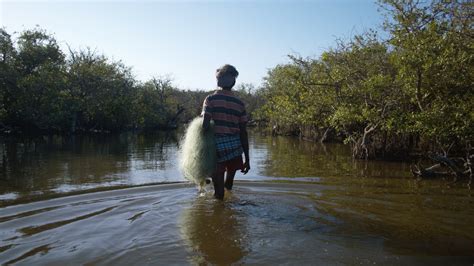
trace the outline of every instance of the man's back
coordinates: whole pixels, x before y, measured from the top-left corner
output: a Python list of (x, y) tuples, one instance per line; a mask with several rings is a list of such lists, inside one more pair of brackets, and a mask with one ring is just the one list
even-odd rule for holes
[(214, 121), (215, 125), (214, 129), (216, 135), (229, 135), (240, 134), (240, 125), (247, 122), (247, 117), (244, 104), (231, 90), (218, 90), (205, 98), (203, 106), (203, 115), (208, 116)]

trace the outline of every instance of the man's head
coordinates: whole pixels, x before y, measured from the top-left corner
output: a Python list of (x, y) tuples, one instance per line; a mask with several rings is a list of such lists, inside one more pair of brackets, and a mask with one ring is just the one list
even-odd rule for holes
[(235, 67), (231, 65), (227, 64), (216, 70), (217, 86), (223, 89), (229, 90), (235, 85), (236, 79), (239, 74)]

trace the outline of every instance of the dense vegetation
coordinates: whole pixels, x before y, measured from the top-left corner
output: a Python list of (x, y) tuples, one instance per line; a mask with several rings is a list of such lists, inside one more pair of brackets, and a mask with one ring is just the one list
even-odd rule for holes
[[(417, 151), (441, 151), (445, 153), (472, 152), (472, 142), (474, 138), (474, 109), (473, 72), (474, 54), (473, 5), (471, 1), (432, 1), (427, 3), (411, 0), (381, 0), (380, 5), (386, 15), (383, 39), (374, 30), (355, 36), (348, 41), (338, 41), (336, 47), (323, 53), (319, 58), (303, 58), (290, 55), (290, 63), (279, 65), (269, 71), (263, 87), (257, 89), (251, 84), (242, 84), (235, 90), (247, 105), (248, 113), (256, 120), (271, 125), (275, 134), (291, 134), (318, 140), (342, 140), (352, 145), (355, 158), (403, 157)], [(21, 33), (15, 38), (0, 28), (0, 132), (62, 133), (140, 129), (167, 129), (188, 121), (200, 112), (202, 101), (208, 92), (178, 90), (168, 78), (158, 77), (142, 83), (135, 79), (129, 67), (88, 50), (62, 52), (54, 38), (43, 29), (35, 28)]]
[[(26, 134), (88, 132), (95, 131), (107, 132), (141, 128), (148, 129), (163, 129), (175, 127), (178, 123), (187, 121), (199, 114), (203, 99), (210, 92), (200, 91), (183, 91), (174, 87), (169, 79), (160, 77), (144, 82), (135, 81), (130, 69), (119, 62), (112, 61), (89, 50), (75, 51), (69, 50), (67, 55), (60, 49), (54, 37), (41, 28), (23, 31), (15, 40), (4, 29), (0, 29), (0, 131)], [(239, 90), (244, 91), (247, 86), (243, 85)]]
[(275, 132), (282, 134), (293, 134), (324, 141), (329, 138), (338, 138), (352, 145), (355, 158), (403, 157), (415, 151), (472, 152), (472, 142), (474, 138), (474, 92), (473, 88), (474, 76), (474, 32), (473, 28), (474, 6), (471, 1), (433, 1), (426, 3), (408, 0), (384, 0), (379, 3), (386, 15), (385, 27), (388, 37), (380, 38), (375, 30), (356, 36), (349, 41), (339, 41), (337, 47), (325, 52), (318, 59), (290, 56), (291, 63), (277, 66), (269, 71), (261, 92), (268, 102), (259, 110), (258, 119), (271, 123)]
[[(60, 49), (54, 37), (41, 28), (23, 31), (14, 42), (6, 30), (0, 28), (0, 131), (27, 134), (89, 132), (93, 131), (110, 132), (131, 129), (166, 129), (176, 127), (179, 123), (186, 122), (200, 113), (203, 100), (209, 92), (203, 91), (180, 90), (173, 85), (170, 79), (163, 77), (157, 77), (145, 82), (139, 82), (133, 76), (131, 70), (120, 62), (114, 62), (89, 50), (74, 51), (69, 50), (67, 55)], [(251, 95), (254, 86), (242, 83), (236, 90), (241, 97), (248, 102), (251, 110), (256, 109), (256, 104)]]

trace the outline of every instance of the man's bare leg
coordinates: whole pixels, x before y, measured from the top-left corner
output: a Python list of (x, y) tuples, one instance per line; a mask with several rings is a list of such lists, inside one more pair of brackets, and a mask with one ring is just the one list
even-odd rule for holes
[(212, 179), (214, 187), (215, 192), (214, 195), (215, 198), (220, 199), (222, 200), (224, 197), (224, 179), (225, 169), (222, 169), (223, 167), (216, 166), (216, 170), (212, 176)]
[(226, 185), (224, 185), (227, 190), (232, 190), (234, 178), (235, 176), (236, 170), (230, 170), (232, 171), (227, 171), (226, 175), (225, 184)]

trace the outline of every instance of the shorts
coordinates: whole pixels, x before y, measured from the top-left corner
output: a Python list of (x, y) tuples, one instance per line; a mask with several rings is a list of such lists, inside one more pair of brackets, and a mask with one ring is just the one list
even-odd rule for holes
[(227, 171), (227, 172), (231, 171), (235, 171), (243, 169), (243, 163), (242, 156), (238, 156), (234, 158), (226, 161), (217, 163), (217, 172), (222, 172), (220, 173)]

